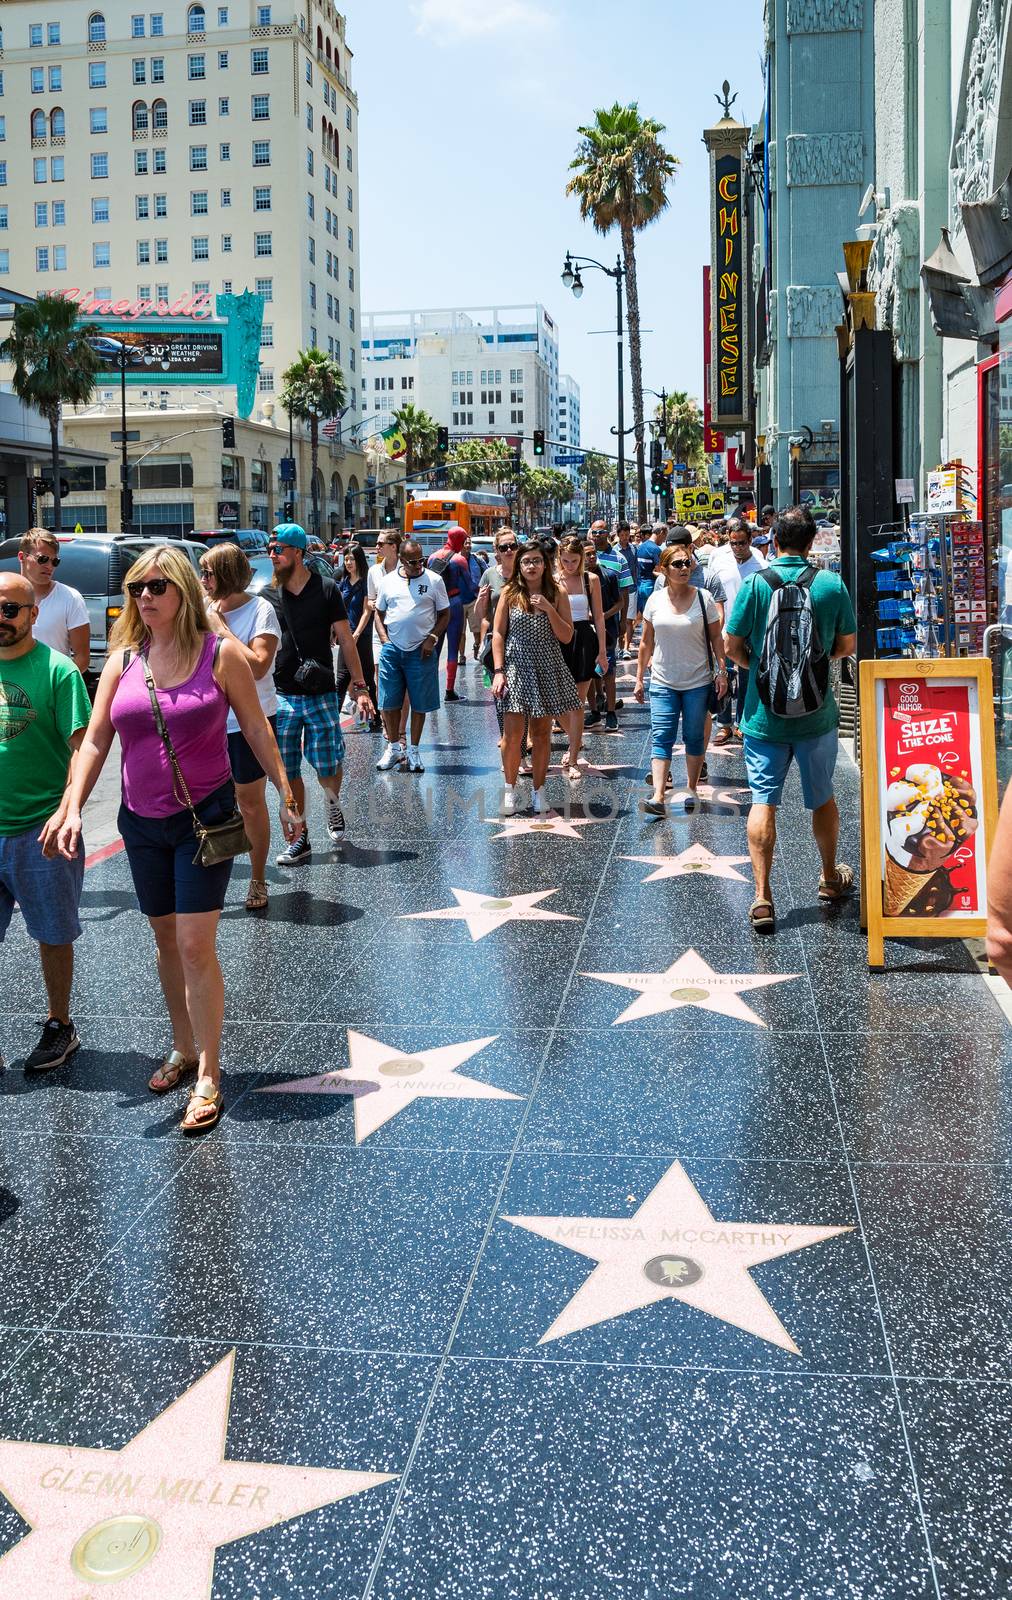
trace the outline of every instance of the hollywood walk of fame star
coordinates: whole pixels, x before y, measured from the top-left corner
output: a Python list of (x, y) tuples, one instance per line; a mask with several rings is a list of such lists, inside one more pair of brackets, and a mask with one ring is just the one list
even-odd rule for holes
[(346, 1092), (355, 1096), (355, 1136), (357, 1145), (419, 1098), (516, 1100), (522, 1097), (476, 1079), (457, 1074), (457, 1068), (495, 1040), (496, 1036), (420, 1051), (410, 1056), (363, 1034), (348, 1029), (350, 1067), (316, 1076), (292, 1080), (263, 1088), (260, 1093), (330, 1094)]
[(608, 774), (624, 772), (639, 772), (639, 767), (633, 763), (598, 763), (585, 760), (581, 753), (580, 763), (582, 772), (590, 776), (604, 776)]
[(595, 816), (579, 817), (568, 816), (552, 811), (547, 811), (541, 814), (528, 817), (513, 817), (505, 819), (489, 818), (484, 819), (488, 824), (502, 827), (502, 831), (494, 835), (494, 839), (514, 838), (529, 834), (580, 839), (577, 829), (609, 819)]
[(215, 1550), (221, 1546), (389, 1481), (393, 1474), (298, 1467), (224, 1460), (235, 1354), (233, 1350), (119, 1450), (0, 1440), (0, 1489), (32, 1530), (0, 1560), (0, 1594), (23, 1600), (91, 1600), (100, 1590), (122, 1600), (206, 1600), (212, 1591)]
[(738, 866), (748, 862), (748, 856), (726, 856), (714, 854), (702, 844), (693, 844), (676, 855), (623, 856), (619, 858), (654, 866), (655, 870), (640, 881), (647, 883), (689, 875), (700, 875), (723, 878), (739, 882), (748, 882), (746, 876), (736, 870)]
[(716, 973), (694, 949), (689, 949), (662, 973), (621, 973), (583, 972), (582, 976), (638, 991), (638, 996), (614, 1021), (614, 1025), (644, 1018), (690, 1005), (765, 1027), (765, 1023), (739, 995), (742, 991), (791, 980), (800, 974), (749, 975)]
[(560, 891), (556, 888), (523, 895), (502, 897), (450, 888), (458, 902), (456, 906), (422, 913), (402, 914), (401, 920), (461, 920), (467, 923), (471, 938), (475, 942), (511, 921), (530, 922), (579, 919), (542, 908), (538, 902)]
[(630, 1218), (507, 1216), (505, 1220), (596, 1261), (595, 1269), (541, 1337), (540, 1345), (663, 1300), (678, 1300), (797, 1355), (801, 1353), (774, 1310), (750, 1276), (749, 1268), (853, 1230), (850, 1226), (821, 1226), (716, 1220), (679, 1161), (675, 1161)]

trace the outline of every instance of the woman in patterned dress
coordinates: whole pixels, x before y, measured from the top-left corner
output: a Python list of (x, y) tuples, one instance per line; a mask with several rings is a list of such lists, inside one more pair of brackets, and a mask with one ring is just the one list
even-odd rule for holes
[(497, 604), (493, 635), (493, 694), (503, 703), (504, 731), (500, 745), (505, 783), (504, 812), (511, 815), (516, 809), (515, 787), (518, 775), (525, 717), (529, 719), (532, 750), (533, 811), (536, 815), (545, 809), (544, 787), (549, 762), (551, 721), (579, 708), (579, 699), (572, 675), (563, 659), (561, 646), (571, 641), (574, 632), (568, 596), (556, 583), (541, 547), (534, 545), (523, 550)]

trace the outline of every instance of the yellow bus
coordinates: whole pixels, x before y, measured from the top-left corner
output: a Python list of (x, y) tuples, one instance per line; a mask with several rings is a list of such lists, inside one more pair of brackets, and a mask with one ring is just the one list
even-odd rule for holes
[(443, 536), (452, 524), (460, 525), (474, 539), (493, 539), (496, 530), (509, 522), (509, 506), (505, 497), (496, 493), (481, 491), (435, 490), (416, 495), (405, 507), (405, 534), (419, 538), (426, 534)]

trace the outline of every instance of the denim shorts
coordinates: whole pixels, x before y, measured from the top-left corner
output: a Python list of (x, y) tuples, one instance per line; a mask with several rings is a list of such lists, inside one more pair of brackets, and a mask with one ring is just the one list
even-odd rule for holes
[(833, 797), (833, 777), (838, 751), (838, 730), (834, 728), (823, 734), (791, 743), (782, 743), (759, 739), (745, 733), (743, 739), (746, 769), (753, 804), (778, 805), (781, 801), (784, 783), (793, 757), (798, 767), (805, 807), (810, 811), (816, 810)]
[[(140, 908), (147, 917), (220, 911), (224, 904), (232, 867), (232, 859), (208, 868), (193, 860), (199, 848), (190, 813), (186, 810), (157, 818), (143, 817), (121, 804), (118, 819)], [(234, 813), (235, 787), (230, 779), (194, 806), (201, 821), (209, 825), (223, 822)]]
[[(233, 778), (237, 784), (248, 784), (264, 778), (266, 774), (241, 731), (227, 733), (229, 760)], [(276, 714), (267, 719), (276, 738), (277, 734), (277, 718)]]
[(389, 640), (382, 648), (378, 670), (378, 693), (379, 709), (388, 711), (399, 710), (404, 703), (405, 693), (410, 699), (412, 712), (431, 713), (438, 711), (440, 706), (438, 652), (435, 648), (426, 659), (421, 656), (421, 647), (406, 652)]
[(66, 945), (77, 939), (82, 931), (79, 916), (85, 857), (84, 838), (79, 839), (77, 856), (71, 861), (59, 855), (52, 858), (44, 857), (38, 837), (44, 824), (40, 823), (25, 832), (0, 837), (0, 943), (4, 939), (16, 901), (21, 908), (27, 932), (34, 942), (50, 945)]
[(659, 685), (650, 687), (651, 759), (670, 760), (680, 721), (687, 755), (700, 756), (704, 752), (706, 720), (712, 684), (708, 682), (700, 687), (678, 690)]
[(340, 722), (340, 701), (336, 690), (316, 696), (286, 695), (278, 692), (277, 734), (280, 751), (289, 780), (297, 780), (301, 774), (303, 756), (320, 778), (335, 776), (341, 769), (345, 753), (345, 744)]

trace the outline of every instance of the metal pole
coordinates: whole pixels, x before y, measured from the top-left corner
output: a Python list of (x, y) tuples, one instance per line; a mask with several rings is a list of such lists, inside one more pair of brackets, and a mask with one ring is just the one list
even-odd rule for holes
[(129, 487), (129, 465), (127, 449), (126, 370), (126, 350), (122, 347), (119, 359), (121, 382), (121, 533), (129, 533), (129, 519), (126, 514), (126, 506)]
[[(294, 467), (294, 442), (293, 419), (291, 412), (289, 412), (289, 458)], [(296, 480), (294, 480), (288, 485), (289, 493), (292, 502), (293, 510), (296, 520), (298, 516), (298, 509), (296, 499)]]
[(623, 341), (622, 270), (621, 257), (618, 256), (615, 269), (617, 300), (617, 379), (618, 387), (617, 408), (618, 446), (617, 487), (617, 521), (625, 521), (625, 457), (624, 434), (624, 356)]

